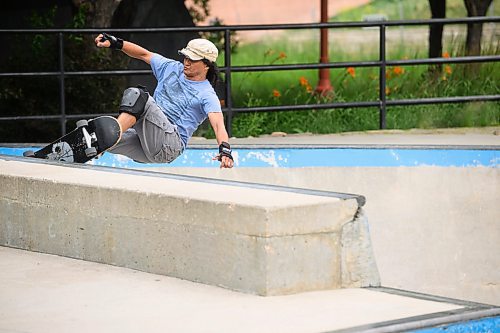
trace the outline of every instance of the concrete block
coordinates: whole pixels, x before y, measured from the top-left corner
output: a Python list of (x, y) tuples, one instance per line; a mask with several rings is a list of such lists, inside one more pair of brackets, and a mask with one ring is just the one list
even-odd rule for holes
[(105, 168), (86, 168), (0, 159), (0, 245), (53, 254), (125, 267), (224, 287), (235, 290), (262, 295), (281, 295), (313, 290), (358, 286), (379, 285), (378, 273), (372, 252), (366, 221), (356, 199), (349, 199), (276, 190), (244, 187), (228, 182), (224, 184), (211, 184), (199, 180), (177, 179), (166, 176), (136, 172), (118, 173)]
[[(207, 168), (158, 168), (157, 171), (202, 177), (214, 177), (246, 182), (296, 187), (327, 191), (337, 191), (351, 193), (362, 193), (366, 200), (363, 210), (369, 218), (370, 236), (382, 284), (387, 287), (402, 289), (489, 304), (500, 305), (500, 269), (500, 232), (500, 167), (475, 167), (437, 166), (427, 165), (412, 167), (315, 167), (293, 168), (236, 168), (229, 170), (211, 170)], [(479, 137), (475, 138), (468, 135), (461, 139), (478, 144), (495, 144)], [(493, 164), (499, 158), (491, 160)]]

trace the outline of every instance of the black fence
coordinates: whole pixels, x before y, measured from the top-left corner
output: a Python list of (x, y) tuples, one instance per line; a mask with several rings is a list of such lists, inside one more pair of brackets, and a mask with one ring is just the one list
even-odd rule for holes
[[(433, 58), (402, 60), (386, 60), (386, 28), (397, 26), (429, 26), (435, 24), (449, 25), (454, 24), (491, 23), (500, 22), (500, 17), (494, 17), (476, 17), (456, 19), (440, 19), (397, 21), (328, 23), (294, 24), (220, 26), (216, 27), (164, 28), (105, 29), (108, 33), (169, 33), (192, 32), (224, 32), (225, 39), (224, 66), (219, 68), (225, 75), (225, 106), (222, 110), (225, 114), (227, 130), (230, 136), (232, 131), (232, 121), (234, 113), (250, 112), (289, 111), (323, 109), (373, 107), (379, 109), (379, 124), (380, 130), (386, 128), (386, 115), (387, 107), (398, 106), (451, 103), (462, 103), (480, 101), (500, 101), (500, 94), (410, 99), (386, 100), (386, 67), (394, 66), (495, 62), (500, 61), (500, 55), (476, 56), (468, 56), (448, 58)], [(233, 107), (231, 74), (239, 72), (254, 72), (334, 68), (346, 68), (349, 67), (379, 67), (379, 95), (377, 100), (367, 101), (327, 103), (300, 105), (290, 105), (251, 107)], [(231, 32), (257, 30), (286, 30), (319, 29), (362, 28), (371, 27), (379, 30), (379, 59), (374, 61), (340, 62), (293, 64), (245, 66), (232, 66), (230, 49), (231, 45)], [(150, 75), (152, 70), (74, 71), (65, 71), (64, 62), (64, 36), (74, 34), (100, 34), (104, 29), (3, 29), (0, 34), (58, 34), (59, 46), (57, 51), (59, 63), (59, 70), (52, 72), (32, 72), (0, 73), (0, 77), (59, 77), (59, 87), (60, 114), (54, 115), (18, 116), (0, 117), (0, 121), (32, 120), (51, 121), (59, 121), (61, 125), (61, 133), (65, 134), (67, 120), (89, 118), (104, 114), (76, 114), (70, 115), (66, 113), (65, 96), (65, 78), (75, 76), (130, 75)]]

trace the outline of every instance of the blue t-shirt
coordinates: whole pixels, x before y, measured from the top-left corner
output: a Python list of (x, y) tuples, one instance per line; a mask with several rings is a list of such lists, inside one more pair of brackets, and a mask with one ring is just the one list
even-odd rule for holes
[(209, 112), (222, 112), (220, 102), (213, 88), (208, 80), (200, 81), (187, 80), (183, 72), (184, 65), (177, 61), (166, 58), (158, 54), (154, 54), (151, 60), (152, 71), (158, 82), (153, 96), (157, 104), (165, 114), (171, 123), (175, 124), (178, 128), (179, 133), (185, 148), (189, 139), (197, 128), (207, 117)]

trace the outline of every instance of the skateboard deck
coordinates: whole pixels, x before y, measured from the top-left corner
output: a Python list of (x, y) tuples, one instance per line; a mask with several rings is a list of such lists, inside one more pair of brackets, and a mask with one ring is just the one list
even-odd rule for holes
[(77, 128), (48, 145), (34, 152), (29, 150), (23, 154), (24, 156), (58, 161), (72, 163), (85, 163), (91, 160), (117, 144), (121, 136), (121, 128), (116, 118), (108, 116), (102, 116), (87, 121), (81, 120), (77, 122)]

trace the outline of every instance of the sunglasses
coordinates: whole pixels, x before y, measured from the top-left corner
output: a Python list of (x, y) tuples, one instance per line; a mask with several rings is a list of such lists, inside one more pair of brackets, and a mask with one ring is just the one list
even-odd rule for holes
[(197, 60), (193, 60), (188, 57), (184, 57), (183, 61), (186, 62), (186, 61), (192, 63), (197, 63), (202, 61), (205, 59)]
[(210, 65), (210, 61), (206, 59), (194, 60), (190, 59), (189, 57), (185, 56), (183, 60), (184, 62), (195, 63), (202, 62), (206, 64), (207, 66)]

